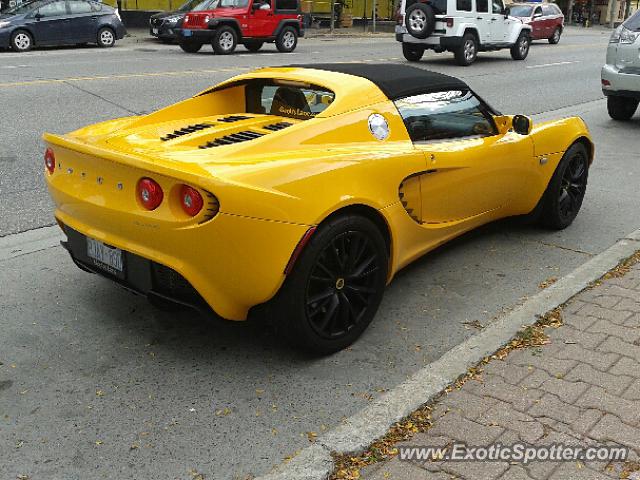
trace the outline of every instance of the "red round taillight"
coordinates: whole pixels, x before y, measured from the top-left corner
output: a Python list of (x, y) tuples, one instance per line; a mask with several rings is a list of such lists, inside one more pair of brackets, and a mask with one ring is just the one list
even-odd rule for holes
[(148, 210), (154, 210), (162, 203), (163, 197), (163, 192), (161, 186), (155, 181), (149, 178), (141, 178), (137, 185), (137, 197), (142, 206)]
[(197, 215), (201, 210), (203, 206), (203, 199), (199, 191), (192, 187), (187, 185), (182, 185), (180, 192), (180, 201), (183, 211), (192, 217)]
[(52, 149), (51, 148), (47, 148), (45, 152), (44, 157), (45, 166), (49, 174), (53, 174), (55, 169), (55, 155)]

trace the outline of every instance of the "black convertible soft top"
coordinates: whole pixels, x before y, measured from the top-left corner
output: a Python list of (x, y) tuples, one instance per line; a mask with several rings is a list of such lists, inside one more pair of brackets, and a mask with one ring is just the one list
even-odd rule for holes
[(308, 64), (290, 65), (286, 67), (305, 68), (330, 71), (357, 76), (368, 79), (379, 87), (382, 92), (391, 100), (409, 96), (448, 90), (469, 90), (467, 84), (458, 78), (402, 64), (347, 63), (323, 63), (319, 64)]

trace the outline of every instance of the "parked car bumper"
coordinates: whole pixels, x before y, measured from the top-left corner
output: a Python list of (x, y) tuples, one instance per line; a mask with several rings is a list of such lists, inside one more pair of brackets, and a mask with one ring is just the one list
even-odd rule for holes
[(0, 29), (0, 48), (5, 49), (9, 48), (10, 46), (11, 30), (7, 28), (3, 29)]
[(616, 65), (605, 64), (601, 70), (602, 88), (604, 96), (622, 96), (640, 99), (640, 67), (627, 67), (620, 70)]
[(435, 35), (423, 40), (416, 38), (407, 33), (397, 32), (396, 33), (396, 40), (403, 43), (412, 43), (423, 47), (426, 49), (435, 49), (441, 51), (447, 50), (452, 51), (458, 49), (462, 44), (463, 37), (453, 36), (435, 36)]

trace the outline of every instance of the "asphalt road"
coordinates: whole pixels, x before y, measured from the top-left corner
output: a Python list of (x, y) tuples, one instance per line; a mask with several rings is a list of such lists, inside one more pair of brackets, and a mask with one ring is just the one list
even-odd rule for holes
[[(450, 55), (427, 54), (420, 66), (460, 76), (500, 111), (535, 115), (536, 120), (579, 114), (588, 122), (598, 146), (583, 210), (573, 225), (563, 232), (549, 232), (510, 221), (497, 223), (467, 235), (421, 259), (401, 272), (390, 286), (377, 317), (362, 339), (351, 348), (325, 359), (310, 359), (287, 350), (261, 325), (207, 322), (189, 313), (164, 314), (104, 280), (79, 271), (59, 247), (0, 261), (0, 479), (26, 474), (33, 479), (146, 478), (192, 478), (197, 471), (208, 479), (242, 478), (263, 473), (310, 442), (308, 438), (332, 428), (387, 389), (477, 331), (469, 322), (485, 324), (539, 289), (540, 282), (566, 273), (640, 226), (640, 156), (637, 145), (640, 117), (625, 125), (609, 120), (599, 86), (599, 69), (603, 61), (608, 32), (577, 29), (567, 33), (560, 45), (535, 44), (526, 62), (512, 62), (508, 52), (485, 53), (472, 68), (456, 67)], [(391, 38), (303, 40), (294, 54), (278, 54), (271, 46), (262, 53), (220, 57), (207, 52), (188, 56), (172, 46), (129, 42), (108, 51), (93, 49), (36, 51), (25, 55), (0, 54), (0, 104), (3, 108), (0, 148), (0, 236), (52, 224), (51, 208), (42, 181), (41, 131), (63, 132), (103, 119), (150, 111), (188, 96), (238, 72), (261, 65), (359, 60), (391, 63), (401, 61), (398, 46)]]

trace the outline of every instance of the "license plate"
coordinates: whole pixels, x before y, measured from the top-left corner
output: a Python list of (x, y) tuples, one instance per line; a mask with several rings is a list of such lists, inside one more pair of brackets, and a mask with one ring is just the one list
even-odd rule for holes
[(153, 28), (152, 31), (154, 35), (157, 35), (159, 31), (158, 28)]
[(183, 36), (187, 37), (192, 36), (192, 31), (188, 29), (184, 29), (182, 30)]
[(97, 240), (87, 237), (87, 255), (93, 262), (96, 266), (114, 275), (119, 277), (123, 276), (124, 270), (123, 252), (119, 249), (107, 245)]

